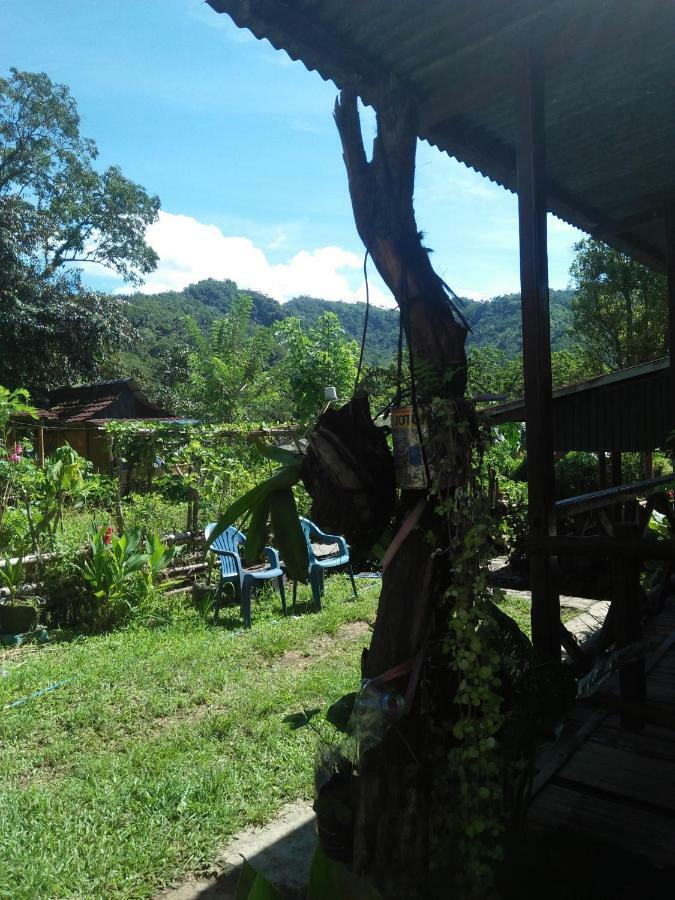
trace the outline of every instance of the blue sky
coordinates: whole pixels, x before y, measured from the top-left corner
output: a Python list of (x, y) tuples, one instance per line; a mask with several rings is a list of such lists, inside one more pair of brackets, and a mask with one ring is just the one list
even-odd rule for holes
[[(47, 73), (54, 81), (68, 84), (79, 104), (82, 133), (97, 140), (102, 167), (114, 163), (161, 198), (163, 214), (147, 236), (161, 256), (160, 268), (147, 279), (145, 290), (178, 289), (203, 277), (232, 278), (242, 286), (263, 290), (282, 301), (302, 292), (331, 299), (363, 300), (362, 246), (354, 227), (339, 144), (332, 117), (336, 88), (216, 13), (199, 0), (0, 0), (0, 57), (5, 75), (9, 66)], [(518, 289), (516, 198), (424, 143), (419, 144), (416, 195), (417, 220), (434, 252), (435, 268), (460, 295), (484, 298)], [(580, 233), (549, 217), (549, 263), (551, 287), (567, 286), (572, 244)], [(121, 282), (90, 270), (85, 277), (98, 288), (121, 290)], [(383, 285), (374, 282), (374, 299), (381, 303), (391, 302)], [(372, 118), (366, 115), (363, 131), (369, 142), (374, 134)]]

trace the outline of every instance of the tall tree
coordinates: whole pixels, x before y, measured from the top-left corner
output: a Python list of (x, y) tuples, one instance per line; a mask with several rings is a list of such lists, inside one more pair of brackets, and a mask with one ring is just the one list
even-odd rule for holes
[(188, 360), (189, 375), (180, 403), (185, 412), (211, 422), (235, 422), (247, 419), (265, 418), (277, 411), (279, 394), (271, 369), (276, 350), (273, 333), (269, 328), (251, 326), (253, 299), (248, 293), (241, 292), (233, 299), (228, 315), (214, 323), (208, 336), (204, 337), (195, 323), (190, 320), (186, 321), (194, 345)]
[(588, 238), (574, 245), (576, 256), (571, 268), (576, 294), (572, 302), (573, 319), (572, 334), (587, 357), (591, 374), (633, 365), (653, 359), (665, 353), (667, 326), (666, 288), (664, 276), (650, 269), (602, 243)]
[(354, 386), (358, 348), (355, 342), (347, 339), (337, 316), (331, 312), (324, 312), (315, 323), (304, 331), (298, 318), (292, 317), (279, 324), (277, 333), (286, 349), (287, 353), (282, 365), (293, 403), (295, 415), (300, 422), (308, 422), (316, 418), (325, 404), (324, 387), (334, 386), (339, 398), (343, 399), (349, 396)]
[(158, 218), (159, 200), (128, 179), (114, 165), (101, 173), (93, 167), (98, 153), (95, 142), (81, 136), (76, 102), (66, 86), (54, 84), (46, 74), (11, 70), (10, 78), (0, 78), (0, 355), (5, 369), (4, 382), (14, 387), (27, 386), (37, 393), (71, 381), (96, 377), (109, 350), (120, 347), (132, 331), (122, 313), (125, 302), (84, 288), (77, 264), (96, 263), (111, 269), (133, 284), (156, 266), (157, 256), (145, 239), (146, 227)]
[[(464, 399), (467, 377), (465, 346), (467, 329), (423, 247), (413, 208), (417, 124), (414, 104), (389, 86), (378, 97), (376, 134), (371, 160), (366, 156), (355, 93), (343, 91), (335, 105), (335, 118), (342, 145), (356, 227), (380, 275), (397, 300), (409, 350), (417, 416), (427, 426), (426, 460), (436, 482), (428, 501), (426, 490), (403, 491), (398, 523), (408, 522), (394, 544), (397, 548), (383, 572), (381, 597), (371, 642), (361, 667), (365, 680), (386, 676), (411, 657), (424, 664), (423, 688), (404, 719), (361, 758), (354, 841), (354, 868), (374, 879), (387, 896), (420, 896), (428, 877), (431, 842), (440, 837), (433, 829), (441, 806), (454, 806), (458, 798), (448, 779), (448, 736), (457, 708), (452, 706), (456, 685), (452, 671), (455, 660), (428, 666), (432, 647), (446, 642), (456, 597), (470, 604), (479, 556), (463, 554), (468, 523), (463, 515), (470, 493), (470, 446), (473, 432), (471, 411)], [(406, 676), (388, 682), (405, 691)]]
[(61, 385), (95, 377), (110, 350), (125, 345), (132, 334), (129, 322), (123, 314), (125, 301), (85, 289), (68, 273), (61, 273), (46, 280), (37, 278), (32, 268), (20, 257), (16, 227), (12, 217), (19, 215), (17, 208), (10, 210), (0, 202), (0, 245), (0, 353), (3, 383), (14, 389), (25, 386), (38, 398), (42, 392)]
[(48, 280), (63, 266), (86, 262), (100, 264), (118, 273), (128, 282), (137, 283), (156, 266), (157, 256), (145, 239), (146, 227), (157, 219), (160, 199), (148, 194), (144, 188), (125, 177), (118, 166), (111, 166), (102, 173), (93, 168), (98, 152), (95, 141), (81, 136), (76, 103), (67, 86), (54, 84), (46, 74), (26, 72), (11, 68), (11, 78), (0, 78), (0, 199), (20, 212), (19, 250), (39, 279)]

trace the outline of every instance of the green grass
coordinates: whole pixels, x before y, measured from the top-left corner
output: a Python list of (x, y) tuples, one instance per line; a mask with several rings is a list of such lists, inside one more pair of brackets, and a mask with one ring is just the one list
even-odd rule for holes
[[(163, 630), (135, 629), (5, 653), (0, 666), (10, 673), (0, 679), (0, 705), (66, 678), (70, 683), (13, 709), (4, 708), (0, 726), (0, 843), (4, 850), (0, 872), (0, 898), (139, 898), (152, 896), (160, 887), (189, 872), (207, 870), (224, 841), (240, 827), (269, 820), (284, 802), (310, 796), (318, 729), (330, 734), (330, 727), (317, 712), (358, 685), (360, 651), (368, 640), (368, 628), (349, 628), (349, 623), (372, 621), (379, 587), (360, 582), (360, 600), (349, 602), (350, 586), (344, 577), (328, 579), (324, 612), (314, 615), (304, 603), (301, 617), (282, 620), (276, 595), (263, 596), (254, 610), (254, 629), (240, 632), (234, 614), (222, 629), (206, 626), (195, 617)], [(303, 711), (309, 711), (313, 727), (306, 727)]]
[[(373, 622), (380, 583), (359, 582), (359, 601), (353, 601), (346, 577), (328, 578), (324, 610), (318, 615), (311, 610), (307, 588), (301, 589), (297, 617), (282, 619), (276, 593), (264, 593), (254, 605), (254, 628), (243, 632), (236, 610), (225, 610), (222, 627), (210, 627), (195, 613), (185, 615), (179, 623), (162, 629), (128, 628), (106, 635), (57, 640), (43, 647), (29, 646), (2, 653), (0, 667), (9, 673), (0, 679), (0, 707), (65, 678), (69, 683), (15, 708), (4, 708), (0, 722), (0, 844), (4, 850), (0, 874), (0, 898), (146, 898), (188, 873), (208, 871), (225, 840), (243, 826), (268, 822), (284, 802), (311, 797), (318, 729), (330, 739), (334, 734), (322, 714), (329, 704), (358, 686), (360, 652), (369, 639), (369, 628), (353, 624)], [(508, 595), (501, 606), (529, 634), (529, 602)]]
[[(531, 605), (530, 601), (518, 595), (506, 592), (501, 600), (498, 604), (503, 611), (515, 620), (521, 630), (531, 639)], [(579, 610), (567, 609), (563, 608), (561, 611), (561, 621), (564, 623), (579, 614)]]

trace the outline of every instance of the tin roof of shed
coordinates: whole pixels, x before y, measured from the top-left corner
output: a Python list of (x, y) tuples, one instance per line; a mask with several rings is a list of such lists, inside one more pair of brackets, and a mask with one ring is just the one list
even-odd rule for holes
[[(670, 359), (666, 357), (555, 389), (553, 393), (553, 449), (562, 451), (577, 450), (593, 451), (602, 450), (645, 451), (664, 447), (670, 435)], [(479, 414), (493, 425), (525, 421), (525, 406), (522, 398), (483, 409)]]
[(40, 418), (47, 424), (77, 424), (105, 418), (104, 412), (121, 397), (123, 392), (129, 391), (140, 405), (148, 412), (136, 418), (154, 418), (168, 415), (162, 408), (148, 399), (132, 378), (118, 379), (74, 386), (67, 386), (48, 392), (47, 408), (39, 412)]
[(368, 0), (207, 0), (215, 11), (228, 13), (235, 22), (338, 85), (355, 89), (366, 103), (378, 107), (378, 97), (393, 83), (415, 99), (419, 113), (418, 135), (511, 191), (516, 187), (514, 84), (515, 61), (526, 45), (536, 49), (546, 75), (547, 198), (550, 212), (661, 270), (665, 264), (664, 203), (675, 195), (675, 3), (658, 0), (453, 0)]

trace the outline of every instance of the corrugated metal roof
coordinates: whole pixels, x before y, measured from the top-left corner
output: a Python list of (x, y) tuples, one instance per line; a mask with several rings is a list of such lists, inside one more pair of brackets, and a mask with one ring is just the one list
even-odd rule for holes
[(664, 202), (675, 193), (675, 4), (669, 0), (430, 0), (415, 3), (403, 0), (207, 0), (216, 11), (228, 13), (234, 21), (342, 87), (352, 87), (373, 106), (392, 80), (415, 99), (419, 112), (419, 135), (511, 191), (515, 188), (514, 64), (526, 45), (536, 49), (546, 75), (546, 121), (549, 209), (560, 217), (659, 268), (664, 267), (665, 241), (662, 212)]
[[(642, 451), (664, 447), (670, 432), (670, 365), (668, 357), (553, 390), (553, 447), (558, 451), (581, 450), (592, 451), (605, 450)], [(525, 421), (525, 402), (520, 399), (482, 410), (481, 415), (493, 424)]]

